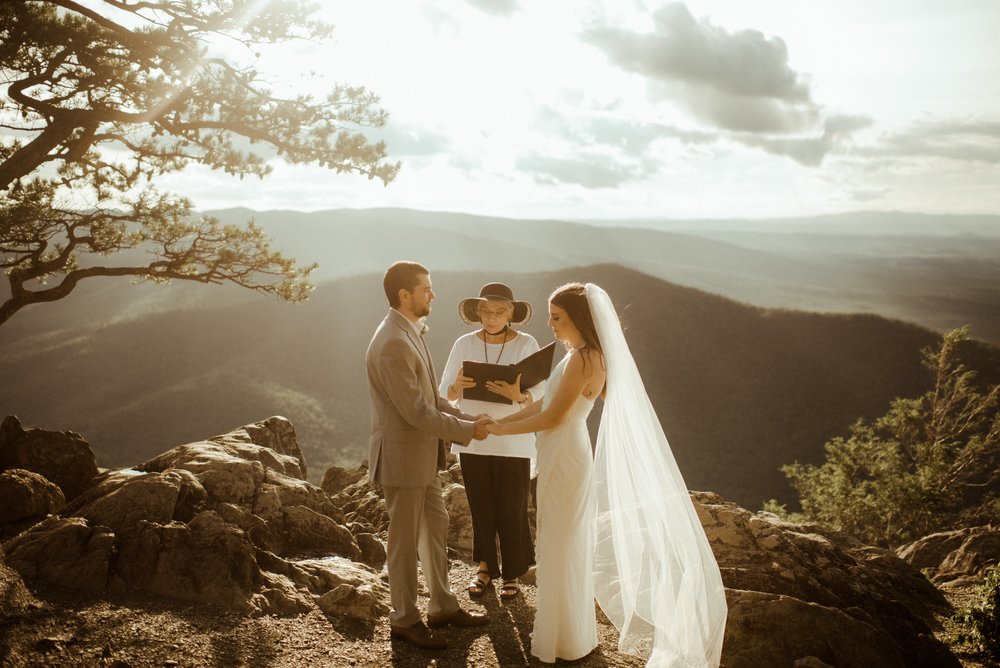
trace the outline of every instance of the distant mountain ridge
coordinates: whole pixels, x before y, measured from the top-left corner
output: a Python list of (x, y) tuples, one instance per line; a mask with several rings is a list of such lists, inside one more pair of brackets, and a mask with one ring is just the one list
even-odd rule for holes
[[(378, 272), (397, 258), (416, 258), (438, 271), (491, 271), (529, 273), (606, 263), (630, 267), (672, 283), (689, 286), (759, 306), (834, 313), (873, 313), (910, 322), (942, 332), (968, 323), (974, 337), (1000, 344), (1000, 216), (960, 216), (867, 212), (796, 219), (756, 220), (660, 220), (626, 219), (596, 223), (549, 220), (527, 220), (402, 209), (344, 209), (309, 213), (229, 209), (205, 212), (239, 226), (254, 218), (274, 239), (273, 246), (305, 264), (318, 261), (317, 281)], [(132, 296), (120, 304), (105, 299), (98, 309), (76, 311), (78, 318), (95, 323), (110, 305), (116, 318), (160, 308), (161, 296), (147, 292), (140, 305)], [(35, 327), (34, 320), (53, 320), (45, 306), (24, 309), (5, 327)], [(71, 298), (114, 292), (85, 280)], [(0, 298), (7, 288), (0, 280)]]
[[(17, 413), (25, 424), (79, 431), (90, 441), (103, 467), (139, 461), (172, 446), (274, 414), (283, 414), (294, 422), (312, 477), (319, 477), (330, 463), (353, 467), (365, 456), (369, 423), (363, 359), (368, 340), (386, 311), (380, 272), (323, 282), (308, 303), (292, 306), (239, 291), (177, 285), (106, 288), (108, 293), (84, 295), (83, 302), (114, 303), (124, 315), (114, 323), (80, 325), (72, 299), (46, 306), (50, 315), (0, 335), (0, 414)], [(855, 418), (882, 415), (892, 397), (919, 395), (928, 385), (919, 362), (919, 350), (938, 338), (930, 330), (869, 315), (834, 315), (763, 309), (664, 281), (621, 266), (603, 264), (544, 272), (432, 270), (437, 299), (430, 320), (432, 353), (441, 369), (453, 340), (469, 329), (458, 320), (456, 303), (490, 280), (505, 280), (536, 307), (536, 317), (525, 329), (543, 343), (551, 340), (542, 308), (553, 287), (570, 280), (594, 281), (607, 288), (618, 308), (643, 378), (690, 488), (712, 490), (751, 508), (770, 497), (791, 502), (791, 492), (777, 467), (795, 460), (818, 462), (826, 439), (845, 432)], [(1000, 355), (995, 347), (976, 344), (970, 357), (989, 379), (1000, 377)], [(156, 307), (130, 309), (123, 301), (130, 294), (140, 303), (154, 295)]]
[(335, 210), (310, 213), (233, 210), (209, 212), (227, 222), (242, 223), (252, 217), (277, 241), (275, 245), (303, 262), (319, 262), (318, 280), (378, 271), (401, 257), (415, 257), (439, 271), (485, 270), (535, 272), (604, 263), (624, 265), (662, 279), (760, 306), (835, 313), (874, 313), (915, 323), (941, 332), (969, 323), (973, 337), (1000, 343), (1000, 216), (935, 216), (915, 214), (872, 213), (766, 221), (603, 221), (601, 225), (551, 220), (526, 220), (400, 209)]

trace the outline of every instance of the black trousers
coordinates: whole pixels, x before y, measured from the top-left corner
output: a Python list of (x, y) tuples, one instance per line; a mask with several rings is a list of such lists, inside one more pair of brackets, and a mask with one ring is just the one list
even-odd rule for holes
[(524, 574), (534, 562), (534, 551), (527, 511), (530, 482), (530, 460), (526, 458), (468, 454), (460, 454), (460, 461), (473, 524), (473, 559), (487, 564), (491, 577), (501, 576), (505, 579), (513, 579)]

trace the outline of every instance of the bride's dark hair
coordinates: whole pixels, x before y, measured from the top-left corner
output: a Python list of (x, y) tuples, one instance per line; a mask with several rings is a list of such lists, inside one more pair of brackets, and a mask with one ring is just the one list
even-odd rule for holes
[[(583, 338), (584, 344), (580, 350), (588, 348), (599, 352), (603, 366), (603, 349), (599, 339), (587, 296), (586, 287), (582, 283), (574, 282), (561, 286), (555, 290), (549, 298), (549, 302), (565, 311)], [(585, 375), (588, 355), (582, 355)], [(606, 382), (601, 391), (602, 397), (607, 387)]]
[[(565, 311), (581, 335), (584, 341), (584, 348), (590, 348), (597, 351), (603, 356), (603, 349), (600, 342), (593, 319), (588, 300), (585, 286), (581, 283), (573, 282), (561, 286), (555, 290), (549, 298), (549, 302)], [(587, 356), (583, 356), (585, 365)]]

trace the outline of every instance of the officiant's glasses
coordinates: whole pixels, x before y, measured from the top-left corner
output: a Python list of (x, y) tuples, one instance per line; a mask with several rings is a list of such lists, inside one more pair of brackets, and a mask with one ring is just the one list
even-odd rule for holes
[(511, 310), (507, 307), (503, 306), (495, 309), (491, 309), (482, 307), (477, 307), (477, 312), (481, 319), (505, 317)]

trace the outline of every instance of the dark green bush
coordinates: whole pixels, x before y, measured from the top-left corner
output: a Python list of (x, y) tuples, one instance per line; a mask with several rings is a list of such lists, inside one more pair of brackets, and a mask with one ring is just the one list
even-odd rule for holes
[(959, 612), (955, 616), (960, 628), (956, 635), (956, 641), (975, 652), (982, 654), (994, 661), (1000, 661), (1000, 567), (994, 567), (987, 574), (984, 582), (977, 591), (979, 599), (976, 604)]

